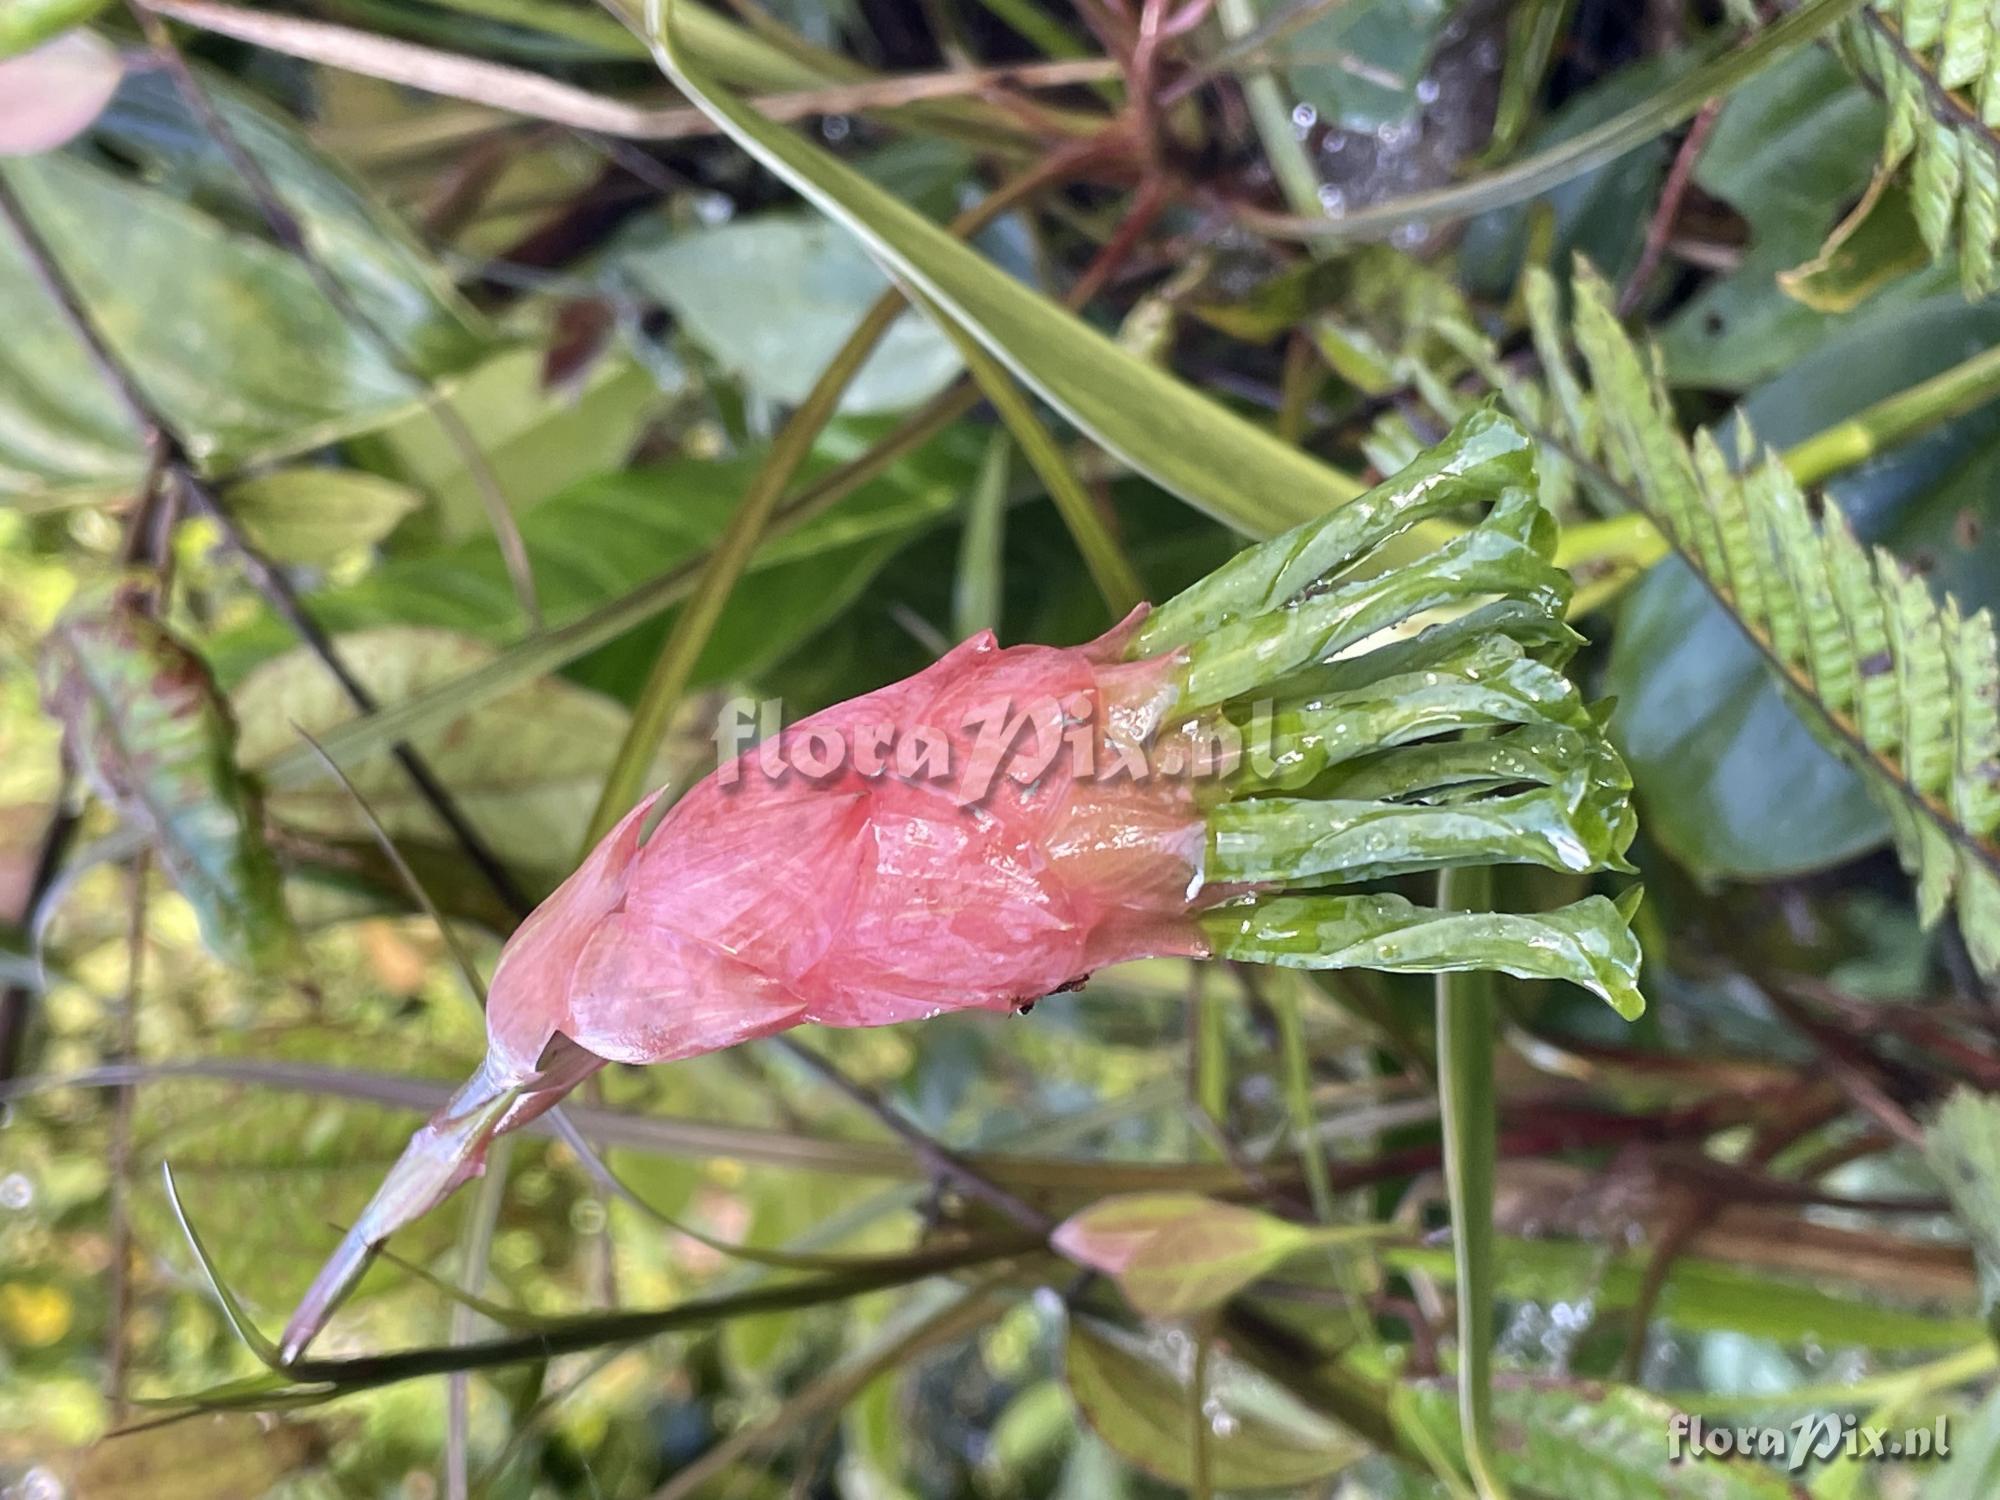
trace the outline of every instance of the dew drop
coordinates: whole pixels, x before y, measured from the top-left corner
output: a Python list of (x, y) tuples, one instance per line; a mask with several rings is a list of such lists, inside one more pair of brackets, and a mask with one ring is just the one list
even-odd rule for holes
[(19, 1172), (13, 1172), (0, 1179), (0, 1207), (17, 1211), (25, 1209), (31, 1205), (35, 1196), (34, 1186), (27, 1176)]

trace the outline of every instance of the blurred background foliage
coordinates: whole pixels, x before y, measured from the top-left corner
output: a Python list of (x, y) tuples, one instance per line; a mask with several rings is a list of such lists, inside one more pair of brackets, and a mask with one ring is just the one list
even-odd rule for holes
[[(1162, 1494), (1982, 1497), (2000, 1492), (2000, 1406), (1988, 1306), (2000, 1267), (1999, 764), (1988, 735), (1999, 467), (2000, 26), (1983, 4), (1834, 0), (743, 0), (674, 9), (691, 62), (816, 147), (781, 181), (661, 77), (630, 13), (560, 0), (322, 0), (310, 5), (0, 0), (0, 1089), (0, 1494), (57, 1496), (1141, 1497)], [(1352, 495), (1493, 393), (1546, 438), (1543, 487), (1580, 585), (1581, 671), (1638, 779), (1649, 1013), (1628, 1026), (1582, 993), (1514, 981), (1501, 989), (1495, 1275), (1466, 1292), (1494, 1310), (1498, 1476), (1462, 1452), (1428, 985), (1161, 961), (1114, 971), (1011, 1022), (979, 1014), (809, 1040), (871, 1099), (1064, 1230), (1046, 1251), (794, 1054), (769, 1043), (592, 1084), (570, 1113), (603, 1162), (539, 1134), (396, 1244), (322, 1343), (357, 1384), (274, 1393), (205, 1280), (159, 1168), (253, 1322), (274, 1328), (408, 1135), (482, 1048), (475, 998), (371, 833), (365, 798), (483, 970), (523, 910), (563, 878), (640, 704), (667, 724), (638, 747), (648, 785), (700, 775), (725, 696), (780, 697), (795, 716), (916, 670), (971, 631), (1066, 644), (1100, 632), (1121, 578), (1162, 599), (1259, 535)], [(1880, 652), (1800, 654), (1669, 482), (1704, 425), (1739, 468), (1770, 444), (1825, 530), (1888, 549), (1840, 577), (1843, 620), (1892, 601)], [(1824, 1410), (1899, 1429), (1950, 1420), (1949, 1463), (1668, 1463), (1671, 1414), (1778, 1424)], [(941, 302), (1005, 364), (982, 370), (923, 312), (884, 307), (880, 344), (836, 390), (820, 379), (892, 281)], [(1643, 349), (1621, 387), (1591, 347), (1586, 404), (1566, 344), (1593, 285)], [(882, 194), (942, 225), (1001, 192), (969, 272), (883, 215)], [(562, 1315), (575, 1337), (445, 1377), (445, 1346)], [(831, 217), (798, 202), (834, 159), (861, 174)], [(1581, 880), (1504, 870), (1537, 907), (1583, 895)], [(1022, 287), (1116, 342), (1016, 315)], [(1040, 400), (1001, 423), (981, 396), (1016, 377)], [(692, 665), (664, 691), (647, 683), (669, 633)], [(674, 1309), (653, 1336), (603, 1320), (610, 1309)], [(676, 607), (697, 587), (720, 608), (691, 638)], [(1867, 723), (1878, 676), (1896, 685), (1894, 730)], [(845, 1257), (802, 1272), (730, 1248)], [(1616, 438), (1644, 415), (1656, 440), (1636, 464)], [(300, 731), (324, 741), (355, 789), (326, 776)], [(932, 1275), (924, 1246), (973, 1263)]]

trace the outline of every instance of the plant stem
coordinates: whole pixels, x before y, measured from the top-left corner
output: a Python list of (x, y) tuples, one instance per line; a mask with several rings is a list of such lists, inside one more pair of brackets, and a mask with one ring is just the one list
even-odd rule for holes
[(1812, 487), (1886, 449), (1973, 410), (2000, 395), (2000, 346), (1996, 346), (1875, 404), (1784, 451), (1783, 460), (1801, 486)]
[(986, 629), (999, 630), (1002, 612), (1006, 493), (1011, 445), (1005, 433), (996, 432), (990, 437), (978, 476), (966, 502), (958, 555), (953, 607), (953, 629), (958, 639), (964, 640)]
[[(1460, 1425), (1468, 1470), (1481, 1500), (1506, 1500), (1507, 1492), (1496, 1472), (1491, 1388), (1492, 1372), (1494, 1265), (1493, 1214), (1497, 1126), (1494, 1071), (1494, 990), (1489, 972), (1441, 973), (1436, 984), (1436, 1031), (1444, 1168), (1450, 1207), (1456, 1273)], [(1440, 872), (1437, 903), (1443, 910), (1484, 911), (1491, 906), (1491, 870), (1483, 866)]]

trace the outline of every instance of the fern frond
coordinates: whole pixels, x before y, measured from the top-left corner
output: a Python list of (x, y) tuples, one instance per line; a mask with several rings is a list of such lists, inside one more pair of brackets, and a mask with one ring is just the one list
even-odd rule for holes
[[(1921, 916), (1933, 923), (1956, 894), (1962, 929), (1981, 972), (2000, 973), (2000, 686), (1993, 621), (1985, 611), (1966, 618), (1888, 551), (1864, 547), (1835, 506), (1814, 507), (1775, 453), (1758, 449), (1746, 423), (1739, 426), (1736, 448), (1748, 467), (1734, 472), (1707, 431), (1683, 438), (1658, 375), (1620, 327), (1607, 283), (1586, 266), (1576, 276), (1573, 337), (1588, 370), (1606, 458), (1627, 477), (1626, 488), (1777, 672), (1795, 708), (1817, 737), (1855, 769), (1889, 818), (1902, 863), (1916, 882)], [(1552, 309), (1554, 293), (1545, 286), (1536, 305)]]
[(1845, 22), (1837, 33), (1840, 50), (1856, 73), (1882, 96), (1890, 112), (1883, 147), (1883, 171), (1892, 171), (1909, 162), (1911, 203), (1922, 238), (1935, 259), (1956, 249), (1962, 282), (1969, 297), (1981, 297), (2000, 287), (2000, 56), (2000, 9), (1987, 0), (1877, 0)]
[[(1856, 769), (1886, 816), (1927, 924), (1955, 900), (1961, 927), (1981, 973), (2000, 974), (2000, 652), (1990, 614), (1964, 615), (1891, 554), (1863, 546), (1836, 507), (1812, 502), (1775, 454), (1760, 448), (1745, 422), (1733, 434), (1738, 469), (1707, 430), (1686, 438), (1674, 416), (1656, 359), (1634, 345), (1617, 320), (1613, 290), (1588, 265), (1579, 265), (1567, 321), (1555, 278), (1531, 269), (1523, 292), (1542, 378), (1533, 381), (1500, 362), (1493, 342), (1468, 325), (1445, 330), (1445, 338), (1526, 426), (1543, 435), (1543, 503), (1568, 504), (1582, 483), (1647, 515), (1772, 666), (1801, 720), (1843, 761)], [(1423, 437), (1400, 411), (1377, 424), (1368, 448), (1378, 464)], [(1431, 382), (1419, 388), (1441, 418), (1481, 396)]]

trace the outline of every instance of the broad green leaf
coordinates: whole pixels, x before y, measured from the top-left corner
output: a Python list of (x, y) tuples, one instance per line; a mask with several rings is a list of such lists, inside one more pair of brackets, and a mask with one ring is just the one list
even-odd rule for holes
[[(559, 679), (525, 684), (448, 725), (416, 738), (414, 747), (491, 849), (507, 862), (550, 875), (563, 874), (629, 715), (614, 701)], [(300, 730), (316, 739), (354, 715), (353, 704), (312, 650), (301, 646), (254, 669), (231, 693), (241, 732), (239, 752), (247, 765), (268, 762), (298, 743)], [(337, 636), (334, 645), (347, 666), (379, 701), (394, 702), (491, 660), (493, 647), (449, 631), (415, 626), (385, 626)], [(351, 778), (392, 836), (438, 839), (444, 835), (405, 771), (385, 756), (357, 764)], [(324, 781), (272, 793), (269, 810), (283, 825), (337, 839), (363, 839), (369, 831), (360, 809), (338, 784)], [(656, 763), (652, 786), (667, 780), (669, 764), (699, 765), (707, 748), (697, 729), (694, 744), (662, 747), (679, 753)]]
[[(521, 515), (574, 483), (621, 467), (662, 395), (649, 372), (622, 358), (599, 361), (579, 390), (550, 390), (544, 385), (542, 350), (526, 348), (503, 351), (464, 376), (452, 389), (452, 404), (482, 455), (495, 472), (511, 507)], [(429, 412), (419, 412), (371, 437), (367, 450), (385, 449), (386, 467), (423, 491), (437, 503), (444, 533), (452, 539), (483, 534), (489, 529), (485, 506), (459, 446)]]
[(1989, 1311), (2000, 1296), (2000, 1100), (1962, 1087), (1953, 1092), (1925, 1131), (1924, 1147), (1927, 1160), (1945, 1188), (1975, 1248), (1984, 1299)]
[(97, 793), (146, 838), (174, 885), (195, 909), (207, 946), (229, 961), (259, 968), (282, 968), (293, 956), (294, 933), (280, 891), (276, 865), (264, 838), (259, 794), (237, 770), (235, 726), (206, 666), (193, 651), (148, 613), (138, 592), (123, 588), (107, 596), (86, 596), (68, 609), (44, 641), (41, 668), (44, 702), (63, 727), (68, 753)]
[(1779, 273), (1777, 280), (1786, 294), (1817, 313), (1847, 314), (1924, 264), (1926, 253), (1917, 233), (1908, 194), (1890, 178), (1878, 173), (1859, 202), (1833, 230), (1811, 260)]
[[(1186, 1487), (1191, 1481), (1190, 1374), (1193, 1354), (1185, 1335), (1169, 1334), (1143, 1343), (1106, 1326), (1072, 1316), (1065, 1352), (1067, 1385), (1085, 1422), (1125, 1461), (1168, 1484)], [(1299, 1490), (1341, 1471), (1367, 1451), (1357, 1438), (1315, 1416), (1222, 1357), (1212, 1356), (1203, 1413), (1212, 1426), (1207, 1438), (1211, 1479), (1217, 1491)]]
[[(87, 129), (116, 91), (125, 66), (114, 46), (95, 34), (84, 30), (68, 31), (23, 54), (10, 57), (4, 39), (5, 20), (0, 20), (0, 157), (32, 155), (56, 149)], [(34, 10), (34, 6), (20, 4), (19, 10)]]
[[(689, 461), (589, 479), (525, 514), (521, 527), (548, 617), (565, 621), (697, 556), (721, 531), (757, 460)], [(725, 608), (696, 669), (696, 687), (756, 672), (841, 611), (917, 529), (950, 514), (961, 469), (955, 458), (904, 483), (878, 481), (812, 523), (763, 546)], [(387, 561), (354, 586), (313, 596), (312, 609), (322, 624), (345, 633), (394, 623), (433, 626), (503, 644), (518, 634), (520, 616), (494, 541), (476, 537), (433, 556)], [(637, 690), (672, 615), (593, 653), (571, 673), (581, 682), (619, 695)], [(287, 642), (270, 622), (217, 642), (214, 657), (224, 678), (233, 678)]]
[(764, 118), (727, 91), (692, 55), (676, 27), (680, 5), (661, 6), (662, 32), (652, 38), (661, 67), (746, 150), (849, 231), (970, 332), (1022, 380), (1109, 452), (1191, 504), (1250, 534), (1269, 534), (1353, 498), (1360, 486), (1133, 355), (1050, 300), (1006, 275), (961, 242), (841, 161)]
[[(1318, 117), (1337, 127), (1364, 133), (1401, 125), (1419, 109), (1420, 89), (1433, 47), (1450, 13), (1426, 0), (1353, 0), (1315, 10), (1300, 24), (1284, 25), (1283, 37), (1262, 50), (1282, 71), (1297, 99), (1313, 107)], [(1299, 8), (1295, 0), (1259, 0), (1266, 26), (1283, 22)]]
[[(822, 218), (767, 214), (710, 227), (634, 239), (615, 259), (644, 289), (673, 310), (686, 332), (755, 394), (781, 405), (799, 404), (869, 307), (890, 284), (856, 239)], [(906, 311), (896, 322), (850, 384), (838, 409), (849, 414), (883, 413), (909, 408), (937, 393), (958, 373), (959, 363), (949, 341), (918, 312)]]
[[(964, 435), (859, 490), (818, 518), (762, 546), (724, 611), (696, 672), (697, 685), (747, 674), (781, 655), (850, 602), (878, 569), (916, 530), (949, 514), (973, 470), (975, 433)], [(761, 457), (755, 452), (723, 461), (690, 460), (600, 475), (574, 485), (524, 514), (520, 525), (547, 617), (558, 625), (694, 559), (720, 534)], [(430, 555), (391, 559), (357, 584), (312, 596), (313, 613), (331, 630), (350, 631), (391, 624), (435, 626), (505, 645), (519, 634), (522, 622), (497, 545), (481, 534)], [(618, 695), (630, 694), (642, 680), (672, 616), (629, 633), (583, 660), (571, 673), (584, 683)], [(211, 654), (226, 682), (290, 643), (273, 620), (216, 641)], [(857, 440), (845, 426), (830, 433), (808, 473), (824, 469), (824, 457)]]
[(1309, 1249), (1353, 1245), (1373, 1232), (1372, 1228), (1308, 1226), (1279, 1219), (1261, 1211), (1189, 1193), (1130, 1194), (1101, 1200), (1063, 1222), (1050, 1242), (1071, 1259), (1114, 1278), (1134, 1309), (1150, 1319), (1176, 1319), (1218, 1306), (1292, 1256)]
[[(5, 177), (112, 346), (203, 468), (216, 473), (252, 460), (298, 452), (379, 424), (411, 408), (419, 391), (366, 332), (352, 326), (322, 297), (297, 257), (240, 229), (260, 221), (237, 175), (184, 110), (164, 71), (131, 74), (87, 136), (60, 155), (0, 164)], [(138, 433), (30, 269), (13, 235), (0, 235), (0, 321), (9, 331), (0, 353), (0, 496), (44, 500), (129, 485), (144, 469)], [(435, 380), (466, 366), (487, 337), (438, 272), (369, 199), (283, 123), (219, 83), (208, 81), (220, 110), (270, 175), (327, 265), (421, 376)], [(135, 165), (136, 173), (114, 170), (108, 153)]]
[(89, 1500), (261, 1500), (290, 1477), (321, 1462), (331, 1449), (330, 1435), (315, 1425), (294, 1421), (275, 1421), (250, 1414), (216, 1413), (109, 1436), (79, 1452), (44, 1455), (40, 1468), (57, 1480), (57, 1492)]
[(1773, 683), (1761, 658), (1686, 565), (1672, 558), (1652, 570), (1627, 599), (1615, 631), (1609, 689), (1620, 701), (1614, 727), (1642, 798), (1649, 834), (1686, 864), (1709, 875), (1750, 879), (1783, 877), (1848, 858), (1883, 841), (1887, 825), (1854, 774), (1811, 736)]
[[(1501, 1383), (1493, 1391), (1497, 1434), (1495, 1456), (1500, 1478), (1527, 1494), (1610, 1500), (1797, 1500), (1788, 1477), (1766, 1464), (1739, 1459), (1672, 1462), (1668, 1438), (1677, 1411), (1666, 1403), (1633, 1387), (1522, 1380)], [(1404, 1425), (1420, 1425), (1439, 1448), (1456, 1456), (1462, 1453), (1450, 1388), (1442, 1382), (1403, 1383), (1392, 1398)]]
[(373, 545), (422, 503), (422, 496), (402, 484), (358, 470), (315, 467), (280, 469), (228, 486), (222, 497), (229, 513), (258, 550), (279, 563), (324, 564), (353, 548)]

